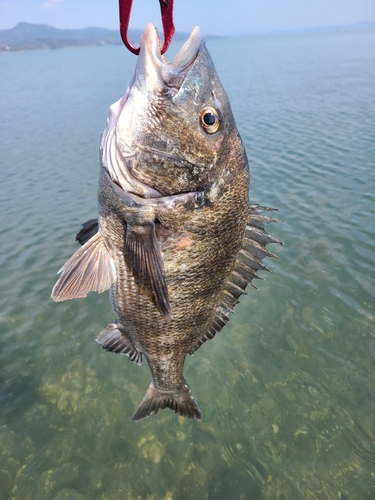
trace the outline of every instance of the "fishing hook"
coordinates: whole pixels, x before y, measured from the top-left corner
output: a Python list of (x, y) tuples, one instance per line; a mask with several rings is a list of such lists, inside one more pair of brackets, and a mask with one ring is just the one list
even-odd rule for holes
[[(175, 32), (175, 29), (173, 21), (173, 4), (174, 0), (159, 0), (160, 6), (163, 30), (164, 38), (164, 43), (161, 49), (161, 54), (164, 54), (168, 48)], [(133, 0), (119, 0), (120, 33), (122, 40), (125, 45), (133, 54), (138, 55), (140, 50), (132, 45), (128, 38), (128, 33), (131, 10)]]

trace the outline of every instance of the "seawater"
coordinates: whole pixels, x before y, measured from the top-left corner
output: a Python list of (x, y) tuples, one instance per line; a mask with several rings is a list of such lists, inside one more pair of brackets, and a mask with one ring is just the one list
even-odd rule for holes
[(228, 499), (275, 500), (326, 499), (373, 500), (375, 496), (375, 165), (375, 33), (340, 33), (208, 40), (208, 46), (230, 99), (249, 158), (251, 170), (251, 202), (277, 207), (284, 223), (269, 225), (269, 231), (284, 242), (283, 247), (272, 246), (280, 259), (266, 262), (274, 272), (242, 298), (225, 329), (186, 360), (185, 375), (203, 412), (203, 422), (185, 420), (167, 410), (135, 424), (128, 421), (150, 382), (149, 369), (102, 350), (92, 339), (113, 317), (107, 293), (55, 305), (49, 298), (59, 268), (77, 248), (74, 237), (82, 222), (96, 215), (99, 142), (110, 104), (122, 96), (132, 76), (136, 59), (123, 47), (99, 47), (1, 54), (0, 61), (0, 245), (0, 496), (2, 500)]

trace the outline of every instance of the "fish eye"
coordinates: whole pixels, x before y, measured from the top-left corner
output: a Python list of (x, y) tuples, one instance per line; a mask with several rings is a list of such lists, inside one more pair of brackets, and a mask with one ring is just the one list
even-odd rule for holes
[(205, 132), (209, 134), (213, 134), (220, 130), (222, 123), (222, 115), (220, 110), (211, 106), (207, 106), (202, 109), (200, 113), (200, 124), (202, 128)]

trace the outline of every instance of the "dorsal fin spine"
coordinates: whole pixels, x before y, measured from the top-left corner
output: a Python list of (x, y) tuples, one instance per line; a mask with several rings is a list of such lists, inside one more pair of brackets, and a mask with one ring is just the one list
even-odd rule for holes
[(253, 279), (264, 279), (257, 274), (258, 269), (271, 272), (262, 262), (262, 259), (266, 257), (276, 257), (273, 253), (269, 252), (265, 247), (268, 243), (277, 243), (281, 244), (281, 242), (268, 234), (265, 230), (265, 224), (275, 222), (281, 222), (281, 220), (261, 215), (262, 211), (276, 210), (256, 205), (250, 205), (248, 221), (244, 230), (243, 243), (236, 260), (219, 297), (217, 307), (212, 319), (211, 323), (200, 339), (198, 340), (190, 354), (200, 347), (203, 343), (212, 338), (222, 329), (229, 320), (229, 315), (234, 307), (238, 302), (241, 295), (246, 293), (245, 289), (249, 285), (256, 289), (258, 288), (253, 284)]

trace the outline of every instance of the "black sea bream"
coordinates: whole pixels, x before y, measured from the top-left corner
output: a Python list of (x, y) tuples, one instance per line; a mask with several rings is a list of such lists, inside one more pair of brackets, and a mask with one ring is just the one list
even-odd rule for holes
[(99, 218), (86, 222), (77, 237), (83, 245), (63, 267), (51, 296), (56, 301), (84, 297), (91, 291), (102, 292), (108, 288), (116, 319), (97, 336), (96, 341), (109, 351), (125, 354), (139, 365), (145, 357), (152, 372), (152, 381), (143, 399), (131, 419), (138, 420), (167, 407), (186, 417), (201, 419), (201, 412), (183, 376), (185, 355), (194, 353), (204, 342), (214, 337), (227, 322), (231, 311), (248, 284), (257, 276), (256, 271), (267, 269), (261, 262), (264, 257), (272, 254), (265, 249), (265, 244), (278, 241), (264, 232), (265, 223), (277, 220), (260, 215), (265, 208), (249, 204), (249, 171), (247, 157), (233, 117), (229, 102), (198, 28), (194, 29), (189, 39), (169, 64), (160, 54), (160, 44), (156, 29), (150, 23), (141, 38), (140, 51), (133, 80), (124, 97), (111, 107), (107, 127), (102, 136), (99, 190)]

